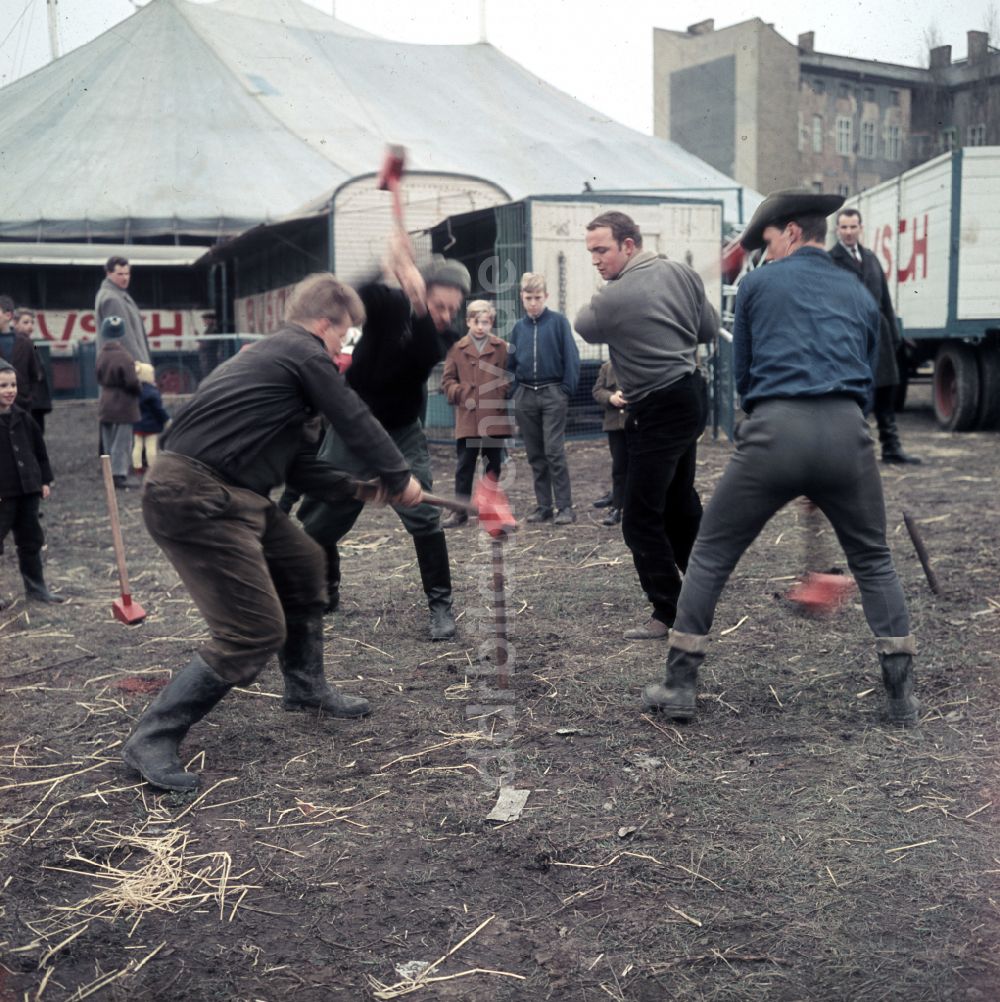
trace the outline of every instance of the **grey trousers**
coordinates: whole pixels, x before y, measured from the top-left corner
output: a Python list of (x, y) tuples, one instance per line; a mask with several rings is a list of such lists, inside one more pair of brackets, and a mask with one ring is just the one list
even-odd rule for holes
[(736, 430), (736, 451), (705, 511), (681, 589), (671, 646), (702, 652), (720, 594), (739, 559), (774, 514), (788, 502), (803, 494), (816, 504), (832, 524), (858, 586), (866, 619), (877, 639), (880, 652), (914, 651), (905, 599), (886, 542), (886, 520), (883, 494), (872, 437), (860, 407), (851, 399), (840, 395), (815, 398), (777, 399), (760, 402)]
[(112, 472), (113, 476), (127, 476), (131, 468), (133, 428), (131, 424), (100, 422), (100, 432), (101, 446), (105, 453), (110, 456)]
[(559, 509), (571, 507), (572, 501), (569, 471), (565, 450), (565, 430), (570, 400), (559, 384), (550, 384), (534, 390), (522, 385), (518, 387), (513, 398), (515, 415), (533, 478), (537, 506), (548, 509)]

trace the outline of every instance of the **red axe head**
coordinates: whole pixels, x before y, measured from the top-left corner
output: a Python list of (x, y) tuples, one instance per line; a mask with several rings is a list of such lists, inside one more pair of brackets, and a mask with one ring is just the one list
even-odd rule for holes
[(494, 538), (501, 539), (516, 531), (517, 523), (512, 514), (508, 500), (494, 475), (488, 474), (477, 483), (474, 490), (472, 500), (478, 511), (479, 524)]
[(393, 190), (398, 187), (402, 176), (405, 164), (405, 148), (401, 145), (389, 145), (377, 178), (377, 190)]

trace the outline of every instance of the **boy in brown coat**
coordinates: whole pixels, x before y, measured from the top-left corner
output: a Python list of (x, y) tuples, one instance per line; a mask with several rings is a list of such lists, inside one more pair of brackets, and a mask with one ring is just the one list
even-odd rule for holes
[[(514, 434), (508, 413), (507, 394), (511, 376), (507, 371), (507, 343), (492, 333), (496, 314), (493, 305), (484, 300), (474, 300), (467, 307), (468, 334), (453, 345), (446, 358), (441, 387), (449, 402), (454, 406), (457, 462), (455, 480), (456, 496), (467, 497), (471, 494), (479, 453), (485, 457), (487, 473), (499, 479), (503, 452), (503, 440)], [(469, 520), (465, 513), (454, 513), (442, 526), (447, 529), (460, 526)]]
[(102, 451), (110, 456), (115, 488), (123, 489), (130, 485), (128, 475), (131, 461), (133, 425), (140, 420), (140, 382), (135, 369), (135, 361), (122, 345), (121, 340), (125, 332), (125, 322), (119, 317), (108, 317), (102, 322), (100, 336), (102, 345), (97, 356), (96, 373), (100, 391), (98, 416), (100, 421), (101, 445)]

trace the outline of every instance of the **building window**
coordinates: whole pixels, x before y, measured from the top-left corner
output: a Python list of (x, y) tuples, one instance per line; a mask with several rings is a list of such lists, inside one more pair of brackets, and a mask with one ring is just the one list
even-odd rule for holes
[(848, 185), (844, 184), (840, 184), (838, 187), (838, 194), (844, 197), (849, 197), (850, 193), (850, 189)]
[(986, 146), (986, 124), (980, 124), (967, 126), (967, 135), (966, 146)]
[(823, 185), (822, 181), (813, 181), (812, 184), (812, 189), (814, 193), (819, 194), (823, 194)]
[(868, 159), (874, 159), (876, 155), (876, 123), (873, 121), (866, 121), (861, 123), (860, 150), (860, 157)]
[(900, 94), (899, 90), (891, 89), (889, 92), (889, 104), (892, 106), (899, 106), (900, 102)]
[(889, 125), (886, 131), (885, 146), (885, 159), (891, 161), (899, 161), (902, 157), (902, 138), (901, 127), (897, 125)]
[(940, 146), (942, 152), (948, 152), (957, 147), (957, 129), (953, 127), (949, 127), (941, 130), (940, 135)]
[(815, 94), (825, 94), (825, 82), (821, 79), (814, 79), (812, 82), (812, 89)]
[(823, 146), (823, 120), (821, 115), (813, 115), (812, 122), (812, 148), (814, 153), (821, 153)]
[(867, 87), (869, 88), (864, 88), (863, 95), (863, 100), (867, 102), (875, 102), (875, 93), (873, 88)]
[(842, 98), (847, 98), (850, 96), (850, 92), (848, 84), (844, 83), (841, 83), (838, 88), (838, 96)]
[(836, 120), (836, 150), (838, 154), (845, 155), (851, 154), (853, 150), (853, 139), (852, 118), (845, 116), (838, 116)]

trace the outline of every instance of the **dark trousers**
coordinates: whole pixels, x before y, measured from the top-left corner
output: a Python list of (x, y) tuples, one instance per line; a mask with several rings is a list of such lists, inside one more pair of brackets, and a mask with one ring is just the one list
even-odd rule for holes
[[(325, 548), (333, 547), (351, 530), (364, 508), (364, 502), (348, 497), (334, 501), (320, 501), (308, 496), (300, 504), (297, 515), (309, 535)], [(419, 420), (388, 432), (410, 466), (411, 473), (426, 491), (432, 491), (432, 469), (426, 438)], [(361, 479), (366, 479), (373, 474), (365, 457), (354, 454), (332, 430), (328, 430), (318, 454), (321, 458), (337, 469), (348, 472)], [(428, 536), (440, 532), (440, 510), (426, 502), (409, 508), (395, 506), (394, 510), (412, 537)]]
[(228, 683), (243, 685), (255, 678), (284, 643), (286, 617), (310, 615), (322, 611), (326, 601), (324, 551), (267, 498), (224, 482), (205, 467), (181, 456), (161, 452), (146, 477), (142, 497), (143, 516), (150, 534), (176, 570), (210, 629), (210, 640), (198, 651), (207, 664)]
[(761, 401), (736, 429), (736, 449), (707, 508), (684, 581), (675, 622), (675, 633), (688, 635), (685, 648), (696, 649), (711, 627), (719, 595), (742, 554), (778, 509), (800, 495), (810, 498), (833, 525), (860, 591), (865, 616), (876, 637), (897, 641), (909, 636), (909, 621), (904, 597), (885, 538), (886, 522), (883, 494), (872, 438), (862, 411), (854, 401), (845, 397)]
[(624, 541), (631, 551), (641, 585), (653, 608), (652, 618), (673, 626), (681, 584), (679, 569), (685, 571), (703, 513), (700, 498), (694, 487), (697, 441), (704, 427), (704, 404), (696, 372), (646, 397), (630, 408), (626, 428), (628, 459), (622, 525)]
[(561, 509), (572, 507), (570, 474), (565, 451), (565, 431), (568, 414), (569, 398), (559, 384), (548, 384), (536, 390), (524, 385), (519, 386), (513, 398), (516, 419), (524, 445), (527, 459), (532, 472), (537, 507)]
[(486, 473), (494, 475), (499, 481), (504, 447), (497, 445), (486, 445), (483, 438), (470, 438), (456, 439), (456, 457), (455, 494), (459, 497), (470, 497), (479, 455), (482, 454), (486, 462)]
[(610, 507), (619, 509), (623, 508), (628, 467), (628, 448), (626, 431), (622, 430), (611, 430), (607, 431), (609, 449), (612, 457), (612, 466), (611, 470), (612, 486)]
[(2, 545), (8, 533), (12, 532), (22, 572), (26, 569), (22, 560), (39, 555), (44, 544), (44, 533), (41, 526), (39, 513), (41, 498), (40, 492), (31, 494), (10, 496), (0, 500), (0, 552), (2, 552)]

